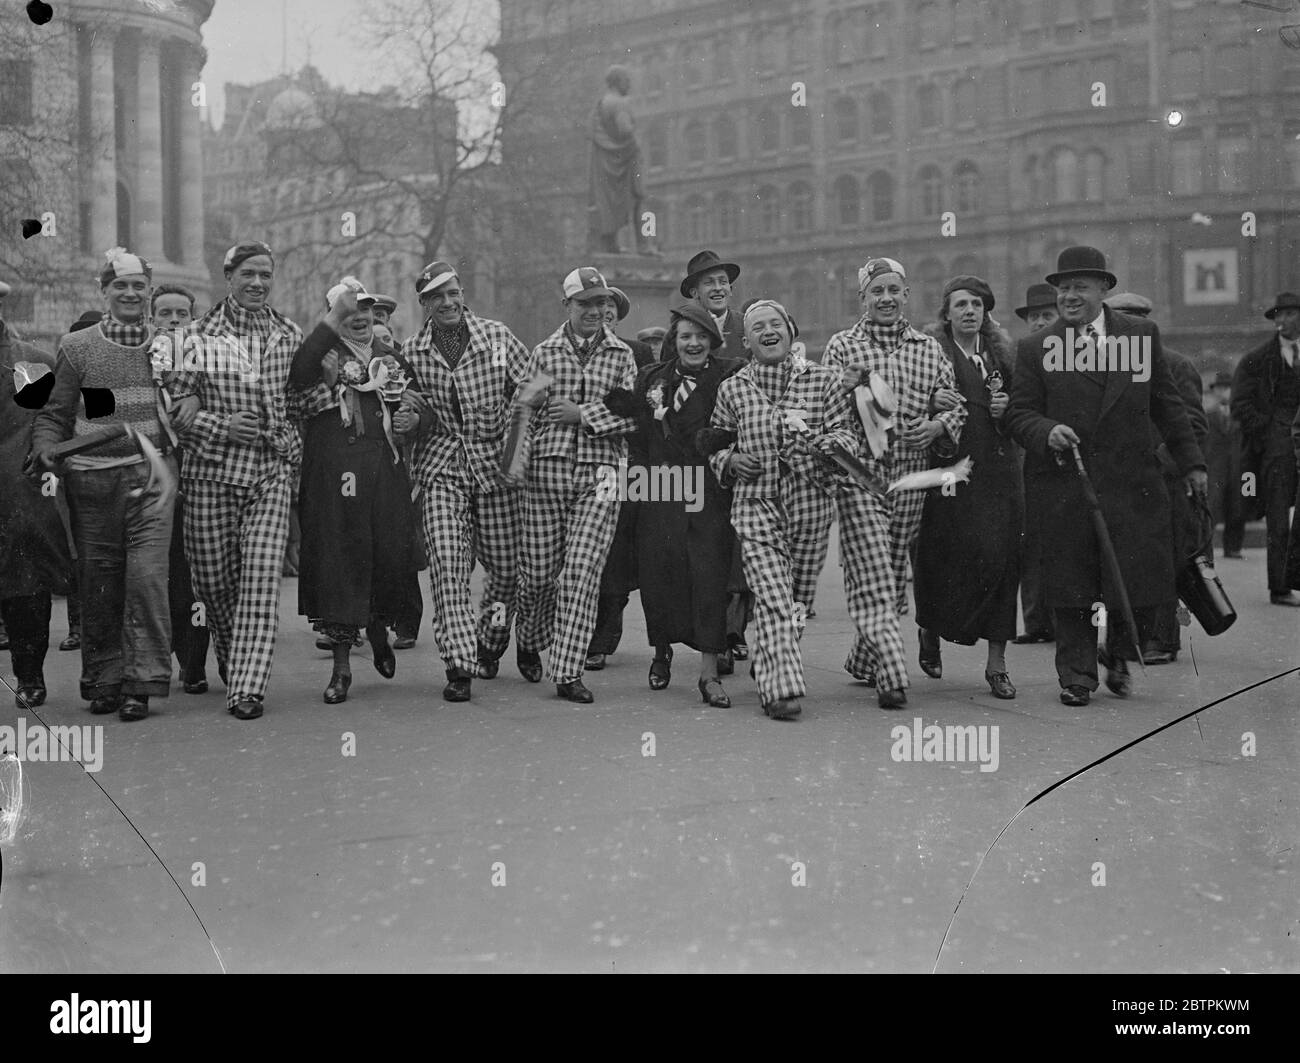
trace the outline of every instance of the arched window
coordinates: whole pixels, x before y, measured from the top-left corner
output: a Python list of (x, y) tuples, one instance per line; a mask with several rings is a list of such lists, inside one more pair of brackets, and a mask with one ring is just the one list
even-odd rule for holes
[(918, 124), (921, 129), (934, 129), (942, 125), (942, 109), (940, 93), (937, 87), (932, 84), (927, 84), (920, 87), (917, 98), (918, 108)]
[(912, 288), (909, 300), (908, 319), (919, 324), (931, 320), (936, 316), (940, 304), (945, 277), (942, 265), (937, 259), (927, 258), (920, 263), (916, 271), (914, 282), (908, 286)]
[(953, 110), (954, 122), (959, 125), (975, 123), (978, 103), (978, 93), (975, 75), (971, 74), (959, 78), (954, 81), (952, 88)]
[(879, 91), (872, 94), (870, 100), (872, 135), (878, 137), (889, 137), (893, 135), (894, 126), (893, 117), (893, 103), (891, 97), (883, 91)]
[(789, 118), (790, 124), (790, 140), (793, 147), (807, 147), (811, 145), (812, 121), (809, 108), (805, 107), (792, 108)]
[(800, 269), (793, 272), (790, 279), (790, 302), (787, 306), (797, 323), (802, 323), (802, 328), (806, 331), (811, 324), (820, 320), (820, 309), (818, 305), (818, 285), (815, 277), (807, 270)]
[(707, 152), (707, 145), (703, 122), (698, 119), (691, 119), (683, 129), (683, 136), (686, 152), (686, 161), (693, 164), (705, 162)]
[(833, 116), (836, 139), (841, 143), (852, 143), (858, 139), (858, 110), (856, 102), (852, 97), (842, 96), (835, 100), (833, 107)]
[(813, 226), (813, 213), (812, 206), (813, 196), (811, 187), (805, 182), (800, 181), (792, 183), (789, 187), (788, 193), (791, 228), (792, 232), (803, 234), (811, 233)]
[(692, 195), (686, 200), (684, 209), (687, 241), (693, 245), (703, 245), (709, 242), (708, 223), (708, 207), (702, 196)]
[(894, 179), (890, 173), (883, 171), (877, 171), (870, 176), (868, 181), (871, 201), (872, 221), (877, 222), (891, 221), (894, 216)]
[(717, 235), (720, 240), (733, 240), (739, 237), (740, 206), (737, 198), (732, 192), (721, 192), (714, 196), (714, 214), (716, 219)]
[(759, 208), (758, 215), (760, 227), (759, 235), (766, 236), (775, 236), (782, 231), (781, 219), (780, 193), (775, 186), (764, 186), (759, 189), (757, 196)]
[(655, 169), (664, 167), (668, 165), (668, 151), (666, 127), (663, 121), (652, 122), (647, 128), (645, 140), (646, 144), (646, 159), (648, 168)]
[(731, 118), (726, 115), (719, 115), (713, 121), (713, 137), (716, 150), (716, 154), (719, 159), (734, 159), (737, 153), (737, 138), (735, 126)]
[(1067, 203), (1076, 201), (1079, 197), (1079, 172), (1077, 155), (1071, 148), (1060, 148), (1054, 153), (1052, 161), (1052, 192), (1051, 199), (1053, 203)]
[(860, 198), (858, 182), (854, 176), (846, 174), (839, 177), (834, 183), (835, 216), (838, 224), (842, 226), (857, 225), (860, 220)]
[(931, 164), (923, 167), (918, 171), (917, 178), (920, 212), (923, 218), (937, 218), (943, 208), (943, 174), (937, 166)]
[(764, 152), (774, 152), (780, 149), (780, 120), (776, 112), (770, 108), (765, 108), (759, 112), (757, 122), (759, 151)]
[(955, 167), (953, 176), (956, 187), (956, 209), (964, 214), (977, 213), (981, 208), (981, 180), (979, 170), (976, 164), (969, 160), (964, 160)]
[(1099, 202), (1105, 199), (1105, 171), (1106, 161), (1105, 156), (1100, 150), (1092, 149), (1087, 152), (1084, 157), (1083, 174), (1083, 200), (1090, 202)]

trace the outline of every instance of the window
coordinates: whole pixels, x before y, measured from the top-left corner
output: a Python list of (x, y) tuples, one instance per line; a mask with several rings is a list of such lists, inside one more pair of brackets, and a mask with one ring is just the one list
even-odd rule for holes
[(1148, 0), (1118, 0), (1120, 17), (1122, 21), (1130, 24), (1145, 21), (1148, 17)]
[(774, 186), (762, 186), (757, 193), (759, 209), (760, 235), (777, 235), (781, 230), (781, 220), (780, 197), (779, 191)]
[(884, 171), (877, 171), (871, 175), (868, 182), (871, 202), (872, 218), (873, 222), (884, 222), (892, 220), (894, 216), (894, 181), (891, 175)]
[(714, 213), (716, 220), (718, 238), (722, 240), (733, 240), (739, 237), (740, 205), (736, 196), (730, 192), (720, 192), (714, 198)]
[(833, 108), (833, 116), (836, 138), (841, 143), (851, 143), (856, 141), (858, 137), (858, 111), (856, 102), (850, 97), (841, 96), (834, 101)]
[(870, 98), (871, 116), (872, 135), (883, 138), (893, 136), (893, 109), (891, 96), (884, 92), (874, 92)]
[(921, 168), (917, 176), (917, 184), (919, 193), (920, 215), (926, 218), (937, 217), (942, 211), (943, 176), (938, 167), (934, 165), (928, 165)]
[(956, 186), (956, 209), (964, 214), (976, 213), (981, 209), (981, 183), (980, 174), (977, 166), (973, 161), (965, 160), (958, 164), (954, 170), (954, 179)]
[(699, 87), (703, 82), (705, 66), (700, 50), (692, 45), (688, 44), (682, 47), (680, 54), (683, 81), (687, 88)]
[(885, 3), (876, 5), (869, 16), (867, 30), (870, 55), (874, 58), (885, 58), (890, 55), (894, 37), (894, 13), (892, 4)]
[(815, 278), (809, 271), (801, 269), (793, 272), (790, 279), (791, 302), (788, 307), (796, 322), (804, 322), (805, 329), (813, 322), (820, 320), (818, 301), (818, 286)]
[(1218, 140), (1218, 190), (1227, 192), (1244, 191), (1250, 189), (1250, 147), (1249, 130), (1245, 127), (1227, 127), (1219, 131)]
[(683, 135), (687, 163), (696, 164), (704, 162), (707, 154), (707, 147), (704, 127), (702, 121), (698, 119), (693, 119), (684, 126)]
[(791, 231), (800, 234), (810, 233), (813, 228), (813, 196), (811, 187), (805, 182), (800, 181), (790, 185), (788, 192), (791, 227)]
[(790, 119), (790, 136), (791, 144), (796, 147), (807, 147), (811, 146), (812, 120), (809, 107), (798, 107), (791, 110)]
[(1085, 153), (1083, 165), (1083, 200), (1090, 202), (1102, 202), (1105, 197), (1105, 176), (1106, 160), (1104, 154), (1096, 149), (1092, 149)]
[(687, 199), (684, 206), (687, 241), (693, 245), (703, 245), (709, 242), (708, 223), (708, 209), (705, 201), (701, 196), (693, 195)]
[(917, 269), (909, 301), (909, 319), (915, 321), (929, 320), (936, 314), (941, 301), (944, 278), (943, 266), (937, 259), (929, 258), (922, 261)]
[(1052, 180), (1051, 201), (1055, 203), (1068, 203), (1076, 201), (1079, 195), (1079, 182), (1078, 159), (1076, 153), (1071, 148), (1059, 148), (1052, 157)]
[(0, 126), (29, 126), (33, 120), (33, 69), (31, 60), (2, 60), (0, 64)]
[(1213, 66), (1214, 88), (1216, 95), (1231, 94), (1241, 94), (1249, 92), (1251, 77), (1250, 61), (1247, 46), (1239, 44), (1230, 44), (1218, 48)]
[(734, 77), (732, 48), (730, 39), (726, 36), (720, 36), (714, 40), (712, 47), (712, 57), (711, 61), (712, 69), (715, 79), (721, 83), (730, 82)]
[(1183, 49), (1170, 52), (1168, 81), (1170, 94), (1177, 99), (1186, 99), (1198, 95), (1201, 88), (1201, 55), (1198, 49)]
[(842, 64), (850, 62), (854, 58), (849, 35), (850, 22), (847, 16), (843, 14), (830, 16), (827, 21), (831, 53), (830, 57), (833, 62)]
[(918, 91), (918, 124), (921, 129), (934, 129), (941, 125), (942, 119), (942, 111), (940, 95), (937, 87), (930, 84), (922, 86)]
[(972, 124), (976, 121), (977, 103), (977, 87), (975, 78), (973, 74), (956, 79), (953, 84), (952, 92), (954, 116), (955, 123), (959, 125), (966, 124)]
[(1203, 169), (1202, 146), (1199, 138), (1179, 138), (1174, 141), (1171, 148), (1171, 191), (1176, 195), (1191, 195), (1200, 194), (1203, 189), (1202, 177)]
[(976, 27), (979, 14), (977, 0), (952, 0), (953, 14), (954, 38), (957, 43), (969, 43), (974, 40)]
[(730, 159), (735, 158), (737, 151), (737, 138), (734, 124), (730, 118), (725, 115), (720, 115), (713, 121), (713, 138), (718, 159)]
[(1135, 195), (1146, 195), (1155, 193), (1155, 175), (1156, 171), (1154, 142), (1147, 138), (1130, 145), (1128, 156), (1128, 193)]
[(808, 42), (807, 35), (795, 28), (787, 27), (784, 31), (787, 36), (789, 51), (789, 62), (791, 67), (795, 69), (802, 69), (808, 65)]
[(919, 39), (920, 47), (924, 49), (937, 47), (941, 42), (940, 34), (942, 19), (939, 3), (929, 0), (925, 0), (917, 6), (916, 19), (919, 30)]
[(835, 216), (837, 224), (843, 226), (857, 225), (860, 220), (860, 198), (858, 182), (852, 175), (841, 175), (834, 183), (833, 197), (835, 202)]
[(776, 53), (776, 41), (774, 33), (770, 29), (758, 28), (753, 31), (753, 38), (756, 73), (761, 77), (773, 75), (779, 63)]
[(770, 108), (765, 108), (758, 114), (758, 131), (759, 149), (763, 152), (774, 152), (778, 150), (780, 145), (780, 133), (779, 116)]
[(652, 169), (665, 167), (668, 163), (667, 135), (664, 122), (657, 121), (650, 124), (647, 128), (645, 137), (647, 166)]

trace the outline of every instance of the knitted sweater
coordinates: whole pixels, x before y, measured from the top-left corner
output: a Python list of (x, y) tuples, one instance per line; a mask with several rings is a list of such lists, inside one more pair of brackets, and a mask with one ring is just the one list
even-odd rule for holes
[[(33, 447), (58, 443), (115, 424), (129, 424), (161, 448), (167, 444), (157, 414), (158, 397), (152, 374), (148, 342), (139, 347), (124, 347), (105, 338), (98, 326), (65, 335), (60, 341), (56, 362), (54, 389), (45, 407), (38, 413), (33, 429)], [(86, 457), (100, 460), (138, 457), (140, 451), (125, 436), (98, 447)], [(83, 389), (105, 389), (113, 394), (113, 412), (102, 413), (93, 395), (91, 412), (103, 415), (88, 417)], [(69, 465), (74, 468), (79, 464), (74, 458)]]

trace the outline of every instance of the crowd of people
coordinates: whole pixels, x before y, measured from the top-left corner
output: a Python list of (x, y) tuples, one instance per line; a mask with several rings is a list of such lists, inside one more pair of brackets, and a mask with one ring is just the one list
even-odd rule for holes
[[(663, 326), (619, 337), (631, 303), (593, 266), (563, 276), (558, 328), (531, 350), (504, 324), (473, 313), (452, 263), (430, 262), (414, 281), (425, 320), (404, 343), (394, 333), (396, 301), (347, 276), (323, 292), (321, 319), (306, 332), (274, 309), (275, 253), (252, 241), (225, 254), (226, 296), (200, 317), (184, 287), (154, 284), (148, 261), (115, 247), (99, 278), (105, 308), (82, 315), (49, 356), (0, 324), (0, 457), (0, 605), (21, 707), (43, 704), (53, 596), (69, 595), (69, 641), (82, 655), (80, 693), (90, 712), (139, 721), (172, 686), (175, 655), (185, 693), (205, 693), (210, 651), (235, 718), (260, 718), (271, 678), (285, 566), (298, 573), (298, 609), (332, 659), (324, 702), (349, 700), (353, 649), (368, 645), (379, 676), (394, 679), (398, 650), (417, 644), (425, 608), (418, 572), (429, 569), (433, 644), (446, 666), (445, 700), (470, 701), (474, 682), (496, 679), (513, 634), (519, 675), (581, 705), (595, 700), (584, 680), (618, 650), (630, 592), (638, 589), (649, 641), (649, 689), (670, 688), (675, 646), (697, 651), (702, 703), (730, 707), (724, 680), (745, 660), (767, 717), (795, 719), (807, 693), (800, 647), (837, 524), (841, 583), (854, 632), (844, 666), (887, 710), (905, 706), (911, 684), (901, 628), (914, 603), (921, 672), (943, 677), (942, 643), (988, 643), (984, 677), (993, 698), (1014, 699), (1007, 644), (1054, 641), (1061, 702), (1086, 705), (1100, 680), (1119, 698), (1132, 692), (1131, 662), (1170, 663), (1181, 649), (1175, 575), (1197, 555), (1211, 555), (1214, 521), (1223, 520), (1225, 556), (1240, 556), (1246, 518), (1265, 517), (1271, 603), (1300, 606), (1300, 528), (1291, 523), (1300, 461), (1300, 297), (1285, 292), (1265, 314), (1277, 331), (1208, 390), (1190, 360), (1163, 346), (1148, 299), (1120, 292), (1100, 249), (1072, 246), (1014, 312), (1029, 330), (1016, 344), (995, 318), (996, 295), (981, 277), (955, 276), (943, 288), (933, 325), (914, 326), (906, 266), (891, 257), (870, 257), (858, 272), (861, 316), (810, 358), (791, 308), (769, 293), (733, 306), (740, 267), (706, 250), (691, 258)], [(486, 575), (480, 600), (470, 590), (475, 565)], [(1113, 351), (1143, 352), (1119, 366)]]

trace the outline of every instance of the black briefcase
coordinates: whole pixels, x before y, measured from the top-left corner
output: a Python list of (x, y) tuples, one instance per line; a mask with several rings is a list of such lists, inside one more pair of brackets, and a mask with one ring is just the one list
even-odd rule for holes
[(1216, 636), (1228, 630), (1237, 619), (1237, 615), (1208, 556), (1212, 549), (1214, 523), (1204, 500), (1197, 499), (1209, 528), (1209, 534), (1199, 549), (1185, 561), (1177, 573), (1176, 586), (1180, 598), (1208, 635)]

